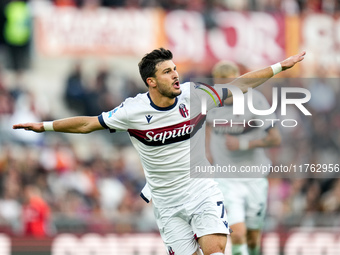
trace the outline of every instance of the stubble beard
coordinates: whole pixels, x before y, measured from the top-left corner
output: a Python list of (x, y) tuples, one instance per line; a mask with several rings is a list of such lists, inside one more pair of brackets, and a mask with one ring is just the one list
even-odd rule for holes
[(173, 99), (180, 95), (183, 92), (180, 90), (175, 92), (170, 90), (171, 91), (163, 90), (159, 90), (160, 94), (171, 99)]

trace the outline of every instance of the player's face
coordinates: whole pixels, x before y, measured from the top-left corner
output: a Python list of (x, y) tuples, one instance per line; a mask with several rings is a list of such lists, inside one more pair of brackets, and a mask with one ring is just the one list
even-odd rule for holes
[(180, 84), (179, 81), (179, 76), (175, 64), (170, 60), (167, 61), (164, 61), (160, 63), (156, 66), (157, 70), (155, 76), (155, 78), (157, 85), (158, 92), (162, 95), (169, 98), (174, 98), (181, 94)]

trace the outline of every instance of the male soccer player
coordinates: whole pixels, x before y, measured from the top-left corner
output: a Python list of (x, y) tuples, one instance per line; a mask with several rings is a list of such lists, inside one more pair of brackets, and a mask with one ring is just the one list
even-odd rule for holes
[[(271, 163), (265, 153), (264, 148), (280, 145), (281, 137), (279, 131), (271, 122), (267, 122), (266, 119), (276, 119), (275, 115), (265, 116), (254, 115), (248, 108), (246, 103), (244, 115), (233, 115), (233, 97), (229, 97), (224, 102), (224, 106), (219, 108), (213, 109), (207, 113), (207, 133), (206, 137), (208, 158), (212, 160), (212, 164), (216, 164), (220, 166), (227, 165), (231, 165), (236, 167), (236, 172), (226, 173), (224, 177), (216, 179), (223, 194), (229, 222), (233, 231), (231, 235), (232, 247), (232, 255), (257, 255), (259, 250), (260, 232), (264, 222), (265, 211), (267, 202), (267, 189), (268, 183), (266, 177), (258, 178), (247, 178), (247, 173), (238, 173), (242, 171), (241, 167), (251, 167), (264, 165), (269, 166)], [(226, 83), (228, 79), (239, 77), (239, 69), (234, 63), (227, 61), (220, 61), (213, 68), (212, 73), (215, 83)], [(265, 97), (258, 91), (253, 90), (253, 104), (255, 109), (262, 110), (269, 109), (270, 107)], [(214, 119), (221, 119), (229, 121), (226, 124), (213, 127), (213, 123)], [(256, 121), (261, 123), (254, 124)]]
[[(142, 79), (148, 88), (148, 92), (125, 100), (121, 105), (109, 112), (104, 112), (98, 116), (88, 117), (84, 116), (62, 119), (51, 122), (16, 124), (12, 128), (19, 129), (32, 130), (36, 132), (51, 131), (74, 133), (86, 133), (107, 128), (112, 132), (119, 131), (127, 131), (131, 138), (132, 143), (139, 153), (147, 182), (151, 191), (155, 216), (161, 235), (169, 254), (185, 255), (192, 254), (200, 254), (199, 245), (205, 255), (220, 255), (224, 253), (229, 230), (222, 203), (223, 197), (214, 180), (206, 178), (190, 178), (190, 147), (197, 146), (197, 152), (204, 146), (205, 119), (201, 112), (201, 95), (206, 93), (198, 87), (190, 83), (180, 84), (176, 66), (172, 60), (172, 53), (168, 50), (160, 48), (145, 55), (139, 63), (139, 69)], [(245, 93), (248, 88), (258, 86), (278, 72), (292, 67), (304, 58), (305, 51), (272, 66), (248, 73), (233, 81), (232, 85), (238, 86)], [(227, 90), (209, 88), (215, 100), (206, 101), (208, 110), (215, 106), (215, 102), (230, 95)], [(195, 164), (202, 166), (209, 166), (204, 150), (195, 159)], [(196, 233), (198, 242), (194, 239), (193, 233)], [(258, 79), (245, 79), (250, 77)]]

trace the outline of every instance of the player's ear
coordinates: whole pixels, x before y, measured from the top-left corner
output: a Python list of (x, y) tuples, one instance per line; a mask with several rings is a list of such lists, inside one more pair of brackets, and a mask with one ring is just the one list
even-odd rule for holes
[(150, 77), (146, 79), (146, 81), (150, 88), (151, 87), (156, 87), (156, 79), (154, 77)]

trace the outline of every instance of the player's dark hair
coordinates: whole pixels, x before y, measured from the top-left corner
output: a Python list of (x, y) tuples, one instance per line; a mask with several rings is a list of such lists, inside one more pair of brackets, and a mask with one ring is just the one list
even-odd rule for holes
[(156, 65), (161, 62), (168, 60), (171, 60), (173, 57), (172, 52), (163, 48), (158, 48), (160, 49), (156, 49), (151, 52), (146, 54), (141, 60), (138, 65), (139, 67), (139, 71), (142, 79), (148, 88), (148, 85), (146, 81), (148, 77), (155, 77), (156, 69)]

